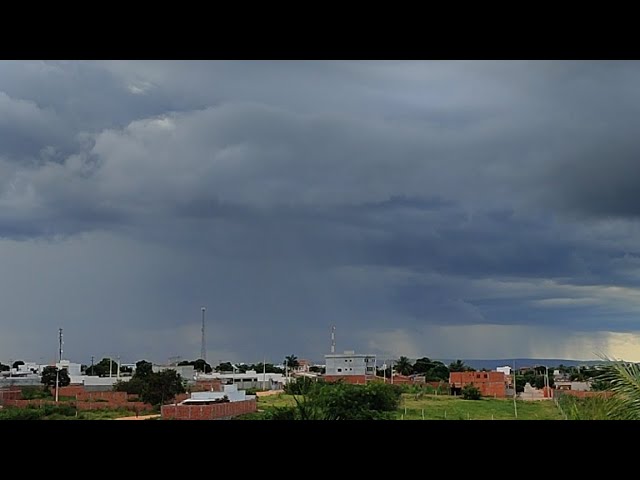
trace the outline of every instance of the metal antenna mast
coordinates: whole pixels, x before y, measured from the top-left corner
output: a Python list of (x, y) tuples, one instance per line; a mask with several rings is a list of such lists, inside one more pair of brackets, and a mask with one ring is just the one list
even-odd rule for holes
[(335, 352), (335, 332), (336, 328), (334, 324), (331, 329), (331, 353), (334, 354)]
[(203, 305), (203, 307), (201, 307), (202, 317), (201, 338), (201, 353), (200, 357), (206, 362), (206, 352), (205, 331), (205, 313), (206, 309)]
[(56, 374), (55, 401), (57, 404), (59, 397), (59, 392), (58, 394), (59, 386), (59, 373), (61, 366), (60, 364), (62, 359), (63, 347), (62, 349), (63, 341), (63, 329), (59, 327), (59, 347), (58, 366), (56, 369)]

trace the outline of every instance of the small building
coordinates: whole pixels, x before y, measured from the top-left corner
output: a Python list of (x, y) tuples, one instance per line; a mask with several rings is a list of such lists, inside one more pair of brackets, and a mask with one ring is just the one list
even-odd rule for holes
[(155, 373), (160, 372), (166, 370), (175, 370), (184, 380), (191, 381), (195, 381), (196, 376), (195, 367), (192, 365), (153, 365), (151, 370)]
[(501, 372), (508, 376), (512, 373), (511, 372), (512, 367), (508, 366), (504, 366), (500, 367), (497, 367), (496, 370), (497, 372)]
[(450, 372), (449, 382), (452, 394), (460, 395), (463, 387), (469, 384), (479, 389), (482, 396), (498, 398), (505, 398), (507, 395), (507, 391), (510, 382), (510, 378), (502, 372)]
[(254, 370), (249, 370), (244, 373), (227, 373), (214, 372), (207, 374), (202, 374), (198, 376), (198, 381), (213, 380), (218, 380), (224, 385), (236, 385), (239, 390), (246, 389), (277, 390), (283, 389), (284, 385), (288, 380), (283, 374), (277, 373), (259, 373)]
[(257, 411), (256, 395), (246, 395), (246, 392), (238, 389), (236, 385), (224, 385), (222, 392), (193, 392), (190, 397), (175, 405), (163, 405), (161, 408), (162, 419), (193, 420), (207, 420), (228, 419), (240, 415)]
[(555, 388), (558, 390), (586, 391), (589, 391), (591, 388), (591, 384), (588, 382), (566, 381), (555, 381)]

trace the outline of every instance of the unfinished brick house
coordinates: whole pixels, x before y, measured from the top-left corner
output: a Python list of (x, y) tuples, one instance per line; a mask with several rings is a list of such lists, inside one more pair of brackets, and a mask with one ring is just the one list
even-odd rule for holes
[(465, 385), (470, 384), (474, 386), (480, 390), (481, 395), (486, 397), (503, 398), (507, 397), (507, 389), (509, 386), (510, 378), (502, 372), (479, 372), (451, 372), (449, 382), (452, 394), (460, 395), (462, 389)]

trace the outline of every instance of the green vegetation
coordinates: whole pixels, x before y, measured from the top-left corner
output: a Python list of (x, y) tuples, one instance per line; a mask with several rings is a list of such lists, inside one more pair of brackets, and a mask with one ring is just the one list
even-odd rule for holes
[(480, 400), (481, 396), (481, 394), (480, 390), (476, 387), (470, 384), (466, 384), (462, 389), (461, 393), (464, 400)]
[[(422, 420), (424, 415), (425, 420), (515, 420), (513, 399), (495, 399), (483, 398), (475, 401), (444, 395), (427, 395), (417, 396), (413, 394), (402, 394), (399, 405), (390, 417), (399, 420)], [(517, 400), (518, 420), (562, 420), (563, 416), (553, 401), (523, 401)], [(270, 419), (274, 417), (273, 410), (284, 407), (296, 407), (294, 395), (282, 394), (257, 398), (259, 412), (242, 416), (240, 419)], [(362, 388), (363, 386), (352, 386)]]
[(42, 374), (41, 383), (45, 385), (45, 387), (55, 387), (56, 383), (56, 377), (58, 377), (58, 385), (61, 387), (68, 386), (71, 381), (67, 371), (65, 368), (59, 370), (54, 366), (48, 366), (43, 369)]
[(252, 419), (289, 420), (361, 420), (392, 419), (398, 407), (401, 394), (400, 389), (394, 386), (377, 383), (372, 383), (365, 385), (352, 385), (339, 382), (335, 383), (316, 382), (305, 380), (299, 383), (297, 387), (289, 390), (299, 392), (295, 394), (283, 394), (276, 396), (260, 397), (258, 401), (258, 407), (262, 412), (243, 417)]
[(178, 366), (185, 366), (192, 365), (196, 371), (207, 373), (211, 373), (213, 370), (210, 364), (203, 359), (198, 359), (194, 361), (182, 361), (178, 363)]
[(52, 400), (52, 394), (46, 386), (42, 387), (32, 386), (25, 386), (21, 388), (22, 395), (22, 399), (26, 400), (39, 399), (45, 399)]
[(177, 394), (185, 393), (185, 388), (181, 377), (174, 369), (167, 369), (160, 372), (149, 371), (149, 362), (141, 361), (136, 364), (136, 372), (130, 380), (117, 382), (114, 386), (114, 390), (139, 395), (142, 401), (155, 406), (163, 404), (174, 399)]

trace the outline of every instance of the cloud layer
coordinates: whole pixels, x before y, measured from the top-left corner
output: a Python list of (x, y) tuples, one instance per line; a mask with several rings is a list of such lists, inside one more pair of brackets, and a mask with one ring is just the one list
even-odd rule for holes
[(330, 325), (338, 326), (338, 348), (392, 355), (493, 358), (531, 356), (593, 358), (596, 351), (633, 357), (639, 334), (638, 166), (634, 121), (640, 109), (638, 62), (14, 62), (0, 62), (0, 302), (3, 306), (0, 359), (49, 357), (55, 353), (57, 327), (65, 328), (65, 353), (84, 364), (91, 355), (119, 355), (132, 361), (145, 357), (161, 362), (171, 356), (198, 357), (200, 345), (200, 305), (207, 305), (209, 360), (279, 361), (288, 353), (321, 361), (328, 349)]

